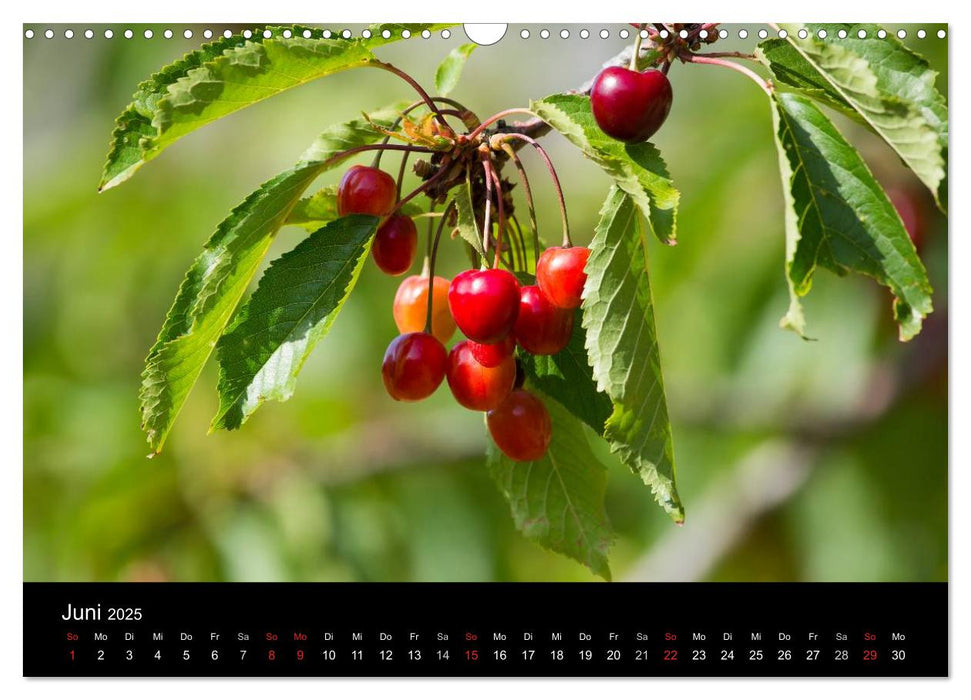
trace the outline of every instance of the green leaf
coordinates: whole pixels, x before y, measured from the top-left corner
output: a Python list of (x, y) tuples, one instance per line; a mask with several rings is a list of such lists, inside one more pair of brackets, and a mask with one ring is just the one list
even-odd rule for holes
[[(140, 398), (144, 429), (149, 443), (156, 453), (160, 450), (180, 410), (278, 231), (307, 187), (323, 172), (347, 159), (342, 152), (349, 148), (378, 141), (383, 135), (365, 120), (357, 120), (327, 129), (317, 140), (301, 163), (268, 181), (245, 199), (219, 226), (187, 273), (157, 340), (146, 361)], [(381, 111), (371, 116), (376, 123), (391, 124), (395, 112)]]
[(823, 103), (862, 124), (867, 125), (863, 116), (853, 108), (822, 74), (786, 39), (767, 39), (759, 44), (755, 53), (756, 57), (770, 69), (779, 89), (794, 89), (805, 95)]
[(337, 185), (324, 187), (311, 196), (300, 199), (291, 212), (286, 221), (286, 225), (298, 226), (311, 231), (315, 231), (326, 224), (338, 218), (337, 201)]
[(474, 211), (469, 184), (467, 180), (466, 184), (455, 187), (451, 199), (455, 203), (456, 217), (456, 228), (462, 239), (468, 243), (481, 258), (486, 259), (482, 243), (482, 235)]
[(604, 508), (607, 476), (606, 469), (592, 453), (581, 423), (554, 400), (536, 393), (544, 402), (551, 416), (552, 436), (550, 447), (542, 459), (531, 462), (515, 462), (507, 457), (489, 440), (487, 464), (488, 471), (509, 503), (512, 516), (517, 527), (526, 537), (551, 550), (570, 557), (585, 565), (595, 574), (609, 580), (611, 576), (607, 556), (613, 537)]
[(890, 288), (895, 296), (894, 313), (899, 325), (901, 340), (908, 340), (919, 332), (923, 317), (932, 310), (930, 285), (923, 267), (896, 211), (858, 153), (814, 104), (800, 94), (776, 92), (773, 112), (786, 207), (786, 269), (791, 299), (790, 310), (780, 324), (805, 336), (805, 325), (799, 298), (809, 292), (818, 265), (842, 275), (852, 271), (870, 276)]
[[(779, 81), (844, 112), (853, 113), (888, 144), (932, 192), (942, 208), (946, 210), (948, 130), (947, 104), (935, 85), (937, 75), (924, 59), (905, 46), (891, 34), (882, 39), (877, 36), (878, 26), (869, 24), (786, 24), (787, 41), (798, 53), (800, 60), (774, 42), (763, 45), (760, 57), (772, 70)], [(805, 39), (799, 39), (798, 32), (804, 28), (809, 32)], [(836, 37), (840, 29), (848, 32), (845, 40)], [(825, 28), (828, 37), (820, 39), (816, 33)], [(859, 31), (866, 32), (866, 38), (858, 38)]]
[(588, 425), (599, 435), (603, 436), (605, 424), (612, 411), (612, 405), (608, 396), (597, 388), (588, 359), (585, 345), (586, 334), (582, 326), (581, 312), (577, 309), (572, 335), (568, 344), (561, 352), (551, 356), (540, 356), (520, 351), (519, 357), (530, 383), (549, 396), (555, 399), (574, 415)]
[(237, 428), (267, 399), (286, 401), (293, 393), (298, 373), (312, 350), (327, 333), (357, 281), (370, 247), (379, 219), (373, 216), (353, 215), (335, 220), (318, 230), (271, 264), (251, 298), (240, 309), (230, 326), (216, 345), (220, 367), (219, 385), (220, 405), (210, 429)]
[[(298, 226), (312, 232), (338, 218), (337, 201), (337, 186), (327, 186), (319, 190), (311, 196), (303, 198), (296, 204), (287, 219), (286, 225)], [(398, 212), (408, 216), (417, 216), (423, 212), (414, 202), (406, 202)]]
[[(313, 38), (303, 38), (303, 26), (271, 27), (272, 38), (264, 38), (262, 31), (255, 31), (250, 39), (235, 35), (206, 45), (164, 68), (139, 85), (132, 102), (117, 120), (99, 189), (104, 190), (126, 181), (139, 168), (181, 137), (210, 122), (286, 90), (339, 71), (366, 65), (374, 59), (371, 48), (401, 39), (401, 27), (411, 27), (414, 36), (428, 25), (381, 25), (373, 28), (371, 39), (322, 39), (320, 30), (313, 30)], [(395, 31), (388, 40), (380, 36), (383, 27), (394, 27)], [(283, 38), (285, 28), (292, 32), (291, 38)]]
[(684, 511), (677, 492), (671, 429), (663, 382), (648, 267), (647, 242), (632, 198), (617, 187), (612, 187), (601, 211), (586, 269), (588, 275), (581, 309), (588, 356), (598, 388), (612, 400), (614, 409), (607, 421), (604, 435), (614, 452), (651, 488), (657, 501), (677, 523), (683, 521)]
[(680, 194), (673, 185), (664, 162), (658, 150), (651, 143), (625, 144), (606, 136), (598, 127), (592, 114), (589, 97), (582, 95), (557, 94), (531, 103), (531, 110), (580, 149), (584, 155), (599, 165), (615, 182), (620, 189), (627, 193), (649, 221), (656, 236), (665, 244), (674, 245), (676, 241), (676, 217)]
[(436, 70), (435, 79), (436, 92), (440, 96), (446, 96), (454, 89), (458, 82), (467, 59), (478, 46), (474, 43), (467, 43), (453, 49), (443, 60)]

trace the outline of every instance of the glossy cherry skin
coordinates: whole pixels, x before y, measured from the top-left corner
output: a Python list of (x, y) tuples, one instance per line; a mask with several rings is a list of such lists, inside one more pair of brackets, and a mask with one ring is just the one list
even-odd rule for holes
[(591, 91), (591, 104), (594, 117), (603, 132), (617, 140), (632, 143), (645, 141), (655, 134), (667, 118), (673, 99), (672, 89), (668, 79), (660, 70), (649, 70), (642, 73), (622, 67), (607, 67), (597, 76)]
[(536, 276), (537, 284), (550, 302), (561, 308), (574, 309), (581, 305), (583, 288), (587, 278), (584, 268), (590, 255), (590, 249), (582, 246), (573, 246), (569, 248), (555, 247), (547, 248), (540, 256), (536, 268)]
[(400, 335), (391, 342), (386, 351), (382, 366), (382, 374), (385, 386), (389, 395), (396, 400), (407, 401), (417, 401), (428, 397), (439, 387), (445, 375), (447, 357), (445, 347), (434, 336), (421, 332)]
[[(393, 302), (393, 317), (400, 333), (407, 333), (423, 331), (425, 326), (427, 311), (428, 285), (428, 275), (411, 275), (404, 279), (399, 286)], [(447, 343), (454, 333), (456, 325), (448, 306), (449, 279), (435, 275), (432, 287), (432, 334), (443, 344)]]
[(553, 355), (562, 350), (568, 343), (573, 330), (574, 312), (554, 305), (547, 299), (537, 285), (522, 286), (520, 306), (513, 332), (520, 346), (533, 355)]
[(487, 413), (487, 425), (493, 440), (504, 454), (515, 461), (536, 461), (544, 456), (550, 444), (552, 433), (551, 419), (547, 410), (542, 401), (528, 391), (521, 389), (514, 389), (498, 407)]
[(417, 229), (411, 217), (400, 215), (395, 215), (388, 218), (378, 229), (375, 235), (371, 250), (373, 258), (380, 269), (387, 274), (395, 276), (403, 274), (411, 267), (414, 260), (417, 246)]
[(488, 411), (497, 407), (511, 393), (516, 377), (516, 369), (515, 358), (511, 355), (495, 367), (485, 367), (476, 360), (469, 345), (471, 341), (462, 341), (454, 346), (449, 354), (446, 371), (446, 377), (453, 395), (459, 404), (469, 409), (479, 411)]
[(520, 286), (515, 277), (507, 270), (489, 269), (485, 270), (466, 270), (452, 280), (448, 294), (449, 309), (458, 327), (468, 339), (481, 343), (491, 344), (503, 340), (513, 328), (519, 308)]
[(469, 346), (473, 356), (479, 364), (489, 368), (498, 366), (513, 355), (516, 347), (516, 338), (511, 334), (504, 339), (494, 344), (485, 344), (469, 341)]
[(343, 216), (355, 213), (382, 216), (388, 215), (394, 207), (397, 199), (397, 188), (394, 179), (387, 173), (379, 169), (356, 164), (346, 171), (339, 185), (337, 197), (338, 215)]

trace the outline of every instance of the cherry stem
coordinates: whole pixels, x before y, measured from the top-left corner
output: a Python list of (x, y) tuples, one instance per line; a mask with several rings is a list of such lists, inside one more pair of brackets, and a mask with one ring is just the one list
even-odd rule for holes
[(731, 69), (741, 73), (752, 80), (768, 95), (772, 96), (772, 90), (768, 83), (753, 71), (737, 63), (719, 58), (711, 58), (700, 55), (690, 54), (681, 57), (683, 61), (690, 63), (695, 63), (715, 65)]
[(401, 192), (407, 164), (410, 154), (410, 152), (404, 152), (401, 158), (398, 175), (396, 186), (396, 199), (401, 199)]
[(377, 60), (370, 60), (362, 65), (383, 69), (399, 77), (409, 84), (418, 94), (422, 100), (435, 115), (437, 120), (443, 125), (447, 125), (445, 118), (441, 113), (437, 106), (428, 94), (417, 81), (405, 72), (390, 64)]
[(429, 154), (437, 152), (431, 149), (417, 146), (397, 145), (383, 143), (379, 144), (372, 144), (355, 147), (343, 151), (328, 159), (326, 163), (331, 163), (359, 153), (376, 150), (381, 151), (400, 151), (412, 153), (420, 153)]
[(432, 333), (432, 328), (434, 277), (434, 273), (439, 241), (449, 215), (455, 203), (450, 203), (443, 213), (437, 229), (428, 260), (428, 286), (426, 292), (426, 321), (424, 329), (424, 333)]
[(720, 57), (731, 57), (754, 61), (756, 58), (754, 54), (741, 52), (725, 51), (727, 52), (716, 52), (696, 53), (691, 55), (698, 56), (715, 58)]
[[(504, 142), (501, 147), (511, 160), (516, 168), (523, 186), (523, 193), (526, 201), (530, 219), (530, 225), (532, 230), (535, 260), (539, 259), (539, 248), (538, 229), (535, 208), (530, 184), (524, 167), (516, 152), (508, 143)], [(525, 257), (525, 243), (524, 246), (524, 259)]]
[(515, 213), (513, 213), (510, 218), (511, 220), (510, 229), (516, 233), (515, 239), (518, 243), (518, 248), (520, 255), (521, 267), (522, 271), (527, 272), (529, 268), (527, 264), (528, 260), (526, 250), (525, 239), (522, 230), (522, 228), (517, 219)]
[(525, 108), (513, 108), (501, 111), (491, 116), (484, 121), (475, 129), (467, 135), (470, 140), (480, 135), (490, 125), (508, 116), (516, 114), (527, 114), (533, 117), (537, 117), (536, 114)]
[[(485, 201), (483, 225), (483, 238), (482, 243), (483, 253), (487, 255), (491, 237), (491, 218), (492, 196), (492, 189), (493, 183), (490, 175), (487, 154), (482, 154), (481, 160), (485, 177), (486, 197)], [(485, 258), (481, 263), (485, 265)]]
[(402, 207), (405, 204), (416, 196), (426, 191), (445, 175), (448, 172), (451, 161), (450, 157), (447, 153), (443, 159), (439, 170), (426, 181), (403, 198), (399, 199), (394, 208), (388, 215), (389, 217), (397, 213)]
[(503, 139), (510, 138), (515, 138), (520, 139), (532, 145), (543, 160), (547, 167), (550, 173), (558, 199), (563, 229), (563, 233), (562, 246), (566, 248), (572, 247), (572, 242), (569, 231), (569, 227), (565, 200), (561, 185), (552, 162), (544, 148), (540, 145), (536, 139), (524, 134), (511, 132), (503, 135)]
[(435, 204), (433, 201), (429, 207), (429, 217), (427, 229), (425, 264), (427, 265), (432, 252), (432, 239), (435, 220), (432, 216), (434, 213)]
[(502, 246), (503, 236), (506, 226), (506, 221), (504, 207), (503, 193), (500, 179), (491, 161), (492, 160), (486, 160), (487, 166), (488, 174), (494, 181), (497, 194), (497, 201), (499, 217), (498, 231), (496, 239), (496, 250), (493, 264), (493, 268), (498, 267), (498, 263)]
[(637, 62), (638, 60), (642, 42), (642, 37), (641, 32), (643, 29), (643, 25), (635, 26), (636, 31), (632, 54), (629, 66), (629, 70), (633, 71), (637, 71)]

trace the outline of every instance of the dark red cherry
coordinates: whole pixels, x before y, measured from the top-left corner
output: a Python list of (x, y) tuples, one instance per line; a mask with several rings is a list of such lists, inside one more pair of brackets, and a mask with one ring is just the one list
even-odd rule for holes
[(400, 275), (408, 271), (414, 260), (417, 244), (417, 230), (413, 221), (410, 217), (402, 215), (394, 215), (387, 219), (377, 230), (372, 246), (372, 254), (377, 265), (385, 273), (391, 275)]
[(622, 67), (607, 67), (597, 76), (591, 91), (591, 103), (593, 114), (599, 126), (604, 133), (618, 140), (632, 143), (645, 141), (655, 134), (667, 118), (673, 99), (672, 89), (668, 79), (660, 70), (649, 70), (642, 73)]
[(504, 454), (515, 461), (536, 461), (544, 456), (551, 441), (552, 427), (549, 413), (540, 399), (523, 389), (515, 389), (498, 407), (487, 413), (487, 425), (493, 440)]
[(497, 407), (512, 391), (516, 376), (515, 358), (511, 355), (495, 367), (484, 367), (473, 356), (469, 341), (462, 341), (453, 347), (448, 357), (446, 377), (454, 398), (463, 406), (469, 409), (479, 411), (487, 411)]
[(390, 396), (396, 400), (415, 401), (423, 399), (431, 395), (441, 383), (445, 375), (447, 355), (444, 346), (434, 336), (421, 332), (403, 334), (394, 339), (388, 347), (383, 360), (382, 373), (385, 386)]
[(496, 343), (504, 339), (513, 328), (519, 307), (520, 285), (514, 276), (506, 270), (490, 269), (486, 270), (466, 270), (455, 277), (450, 284), (448, 295), (449, 308), (458, 327), (468, 339), (481, 343)]
[(514, 334), (519, 344), (528, 352), (535, 355), (549, 355), (556, 354), (568, 344), (573, 328), (574, 311), (552, 305), (537, 285), (522, 286), (520, 306), (514, 329)]
[(574, 246), (569, 248), (555, 247), (547, 248), (540, 256), (536, 268), (536, 276), (537, 284), (550, 302), (559, 307), (571, 310), (580, 306), (582, 293), (587, 276), (584, 269), (591, 252), (589, 248), (581, 246)]
[(516, 342), (515, 337), (511, 334), (498, 343), (492, 344), (485, 344), (469, 341), (469, 345), (472, 355), (479, 363), (485, 367), (495, 367), (499, 365), (508, 358), (512, 356), (515, 350)]
[(393, 209), (397, 199), (397, 188), (393, 178), (382, 170), (360, 165), (354, 165), (345, 173), (339, 185), (337, 197), (338, 215), (343, 216), (356, 213), (378, 216), (387, 216)]

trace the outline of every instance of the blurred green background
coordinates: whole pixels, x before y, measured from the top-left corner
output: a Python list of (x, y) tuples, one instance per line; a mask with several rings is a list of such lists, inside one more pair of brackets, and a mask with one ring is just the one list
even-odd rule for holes
[[(423, 404), (398, 404), (385, 396), (379, 368), (385, 346), (396, 335), (390, 305), (399, 280), (383, 276), (371, 263), (333, 329), (305, 366), (295, 396), (285, 404), (268, 403), (238, 432), (205, 435), (216, 404), (214, 366), (207, 367), (160, 456), (151, 460), (139, 426), (137, 395), (142, 364), (185, 271), (217, 224), (250, 191), (293, 162), (324, 126), (410, 95), (407, 85), (380, 71), (351, 71), (318, 81), (242, 111), (184, 138), (121, 187), (101, 195), (95, 193), (113, 122), (142, 78), (202, 43), (200, 26), (192, 38), (162, 39), (163, 26), (153, 26), (155, 38), (124, 39), (119, 25), (112, 40), (82, 37), (86, 25), (71, 25), (76, 37), (43, 39), (44, 25), (24, 45), (24, 574), (25, 580), (593, 580), (586, 568), (522, 539), (484, 468), (482, 416), (459, 408), (444, 387)], [(641, 482), (598, 445), (610, 472), (607, 511), (618, 536), (610, 558), (615, 578), (646, 580), (947, 580), (947, 226), (919, 185), (881, 141), (843, 118), (836, 122), (868, 160), (879, 180), (909, 198), (920, 219), (923, 257), (935, 289), (935, 310), (915, 342), (897, 343), (888, 292), (866, 279), (819, 274), (805, 307), (812, 343), (776, 327), (787, 306), (781, 185), (768, 105), (762, 92), (736, 73), (712, 66), (673, 66), (674, 108), (656, 140), (683, 195), (677, 248), (651, 243), (651, 273), (686, 526), (674, 527)], [(552, 38), (520, 38), (521, 26), (511, 26), (501, 43), (474, 52), (454, 96), (483, 116), (582, 84), (630, 41), (599, 37), (600, 26), (566, 26), (546, 25)], [(576, 241), (589, 242), (609, 180), (562, 138), (544, 138), (562, 176)], [(450, 49), (468, 40), (457, 27), (448, 39), (436, 36), (384, 47), (380, 54), (431, 87), (436, 66)], [(538, 160), (527, 156), (539, 205), (540, 234), (557, 239), (556, 203)], [(938, 88), (947, 91), (947, 43), (927, 24), (928, 38), (907, 40), (939, 70)], [(458, 245), (451, 245), (438, 268), (449, 277), (465, 264)], [(718, 50), (753, 50), (758, 26), (743, 41), (734, 36), (715, 45)], [(268, 260), (294, 245), (302, 233), (284, 228)]]

